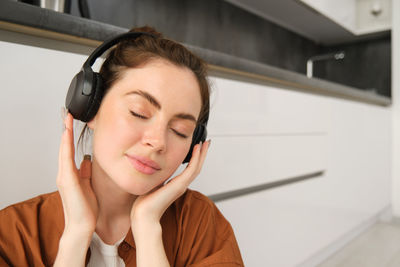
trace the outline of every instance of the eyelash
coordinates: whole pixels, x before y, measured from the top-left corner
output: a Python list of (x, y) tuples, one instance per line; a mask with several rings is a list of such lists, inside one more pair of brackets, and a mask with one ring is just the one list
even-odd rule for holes
[[(132, 115), (141, 119), (147, 119), (147, 117), (145, 117), (132, 111), (129, 112), (132, 114)], [(175, 133), (176, 134), (180, 137), (184, 138), (188, 138), (188, 136), (182, 134), (173, 129), (172, 129)]]

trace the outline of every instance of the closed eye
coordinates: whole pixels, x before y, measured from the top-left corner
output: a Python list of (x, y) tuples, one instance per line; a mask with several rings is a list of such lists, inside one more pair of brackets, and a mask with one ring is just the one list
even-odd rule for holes
[(187, 136), (182, 134), (173, 129), (172, 130), (179, 136), (185, 138), (189, 137)]
[(132, 111), (130, 111), (133, 116), (143, 119), (147, 119), (147, 117), (143, 116)]
[[(136, 113), (132, 111), (130, 111), (131, 114), (136, 117), (143, 119), (147, 119), (148, 118), (144, 116)], [(189, 137), (185, 135), (180, 133), (180, 132), (177, 131), (173, 129), (171, 130), (177, 135), (183, 138), (187, 138)]]

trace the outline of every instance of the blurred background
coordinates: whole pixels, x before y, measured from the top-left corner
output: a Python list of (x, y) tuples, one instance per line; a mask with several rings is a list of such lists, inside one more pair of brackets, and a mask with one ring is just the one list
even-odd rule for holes
[(246, 266), (350, 266), (400, 266), (400, 70), (400, 1), (396, 0), (139, 0), (45, 0), (23, 1), (0, 0), (0, 66), (2, 95), (0, 99), (0, 208), (57, 189), (55, 183), (61, 123), (60, 113), (70, 81), (94, 48), (106, 39), (135, 27), (147, 25), (180, 42), (209, 63), (210, 82), (212, 86), (211, 109), (208, 131), (213, 143), (201, 173), (191, 187), (210, 197), (233, 226)]

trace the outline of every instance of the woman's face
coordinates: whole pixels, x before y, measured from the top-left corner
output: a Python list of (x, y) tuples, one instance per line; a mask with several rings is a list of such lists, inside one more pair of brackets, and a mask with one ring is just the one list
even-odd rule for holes
[(138, 68), (126, 69), (120, 79), (115, 82), (103, 99), (97, 114), (88, 124), (93, 131), (93, 159), (100, 168), (102, 173), (110, 178), (122, 189), (130, 194), (139, 195), (145, 194), (168, 179), (180, 165), (189, 151), (193, 133), (201, 108), (201, 98), (199, 86), (195, 76), (190, 69), (176, 66), (164, 60), (155, 59)]

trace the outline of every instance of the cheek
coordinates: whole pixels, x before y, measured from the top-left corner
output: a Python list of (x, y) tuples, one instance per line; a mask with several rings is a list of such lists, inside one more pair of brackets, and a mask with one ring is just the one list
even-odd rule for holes
[(186, 143), (188, 144), (176, 144), (175, 149), (171, 149), (170, 153), (169, 153), (167, 161), (168, 163), (168, 172), (171, 174), (175, 172), (177, 168), (181, 165), (186, 156), (189, 151), (190, 147), (190, 143)]
[(94, 153), (101, 157), (106, 157), (111, 158), (122, 155), (126, 152), (125, 150), (131, 146), (133, 142), (136, 142), (139, 137), (138, 134), (140, 131), (134, 129), (127, 121), (122, 118), (116, 119), (119, 116), (115, 116), (114, 119), (108, 119), (102, 121), (98, 126), (94, 134), (93, 139), (93, 145)]

